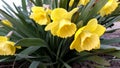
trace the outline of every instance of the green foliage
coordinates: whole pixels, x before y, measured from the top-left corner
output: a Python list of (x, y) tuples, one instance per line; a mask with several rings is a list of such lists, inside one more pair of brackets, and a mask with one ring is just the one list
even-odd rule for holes
[[(16, 53), (15, 57), (12, 56), (15, 60), (15, 61), (19, 60), (25, 60), (30, 62), (31, 63), (29, 67), (30, 68), (38, 68), (36, 67), (45, 68), (49, 67), (52, 68), (72, 68), (72, 64), (75, 62), (77, 63), (81, 63), (87, 61), (91, 61), (97, 64), (93, 65), (94, 66), (98, 68), (105, 68), (105, 66), (109, 66), (110, 65), (108, 61), (104, 58), (98, 55), (105, 54), (115, 56), (119, 58), (120, 58), (119, 52), (120, 48), (118, 47), (109, 46), (109, 44), (113, 43), (120, 42), (120, 38), (110, 39), (105, 39), (101, 40), (101, 43), (105, 45), (101, 45), (101, 49), (97, 50), (88, 51), (84, 51), (79, 53), (77, 53), (73, 50), (72, 52), (69, 48), (69, 44), (70, 45), (73, 39), (73, 37), (71, 38), (64, 39), (51, 35), (50, 32), (45, 32), (44, 29), (45, 27), (39, 25), (29, 18), (31, 11), (29, 12), (27, 9), (27, 1), (25, 0), (21, 0), (22, 2), (22, 8), (17, 7), (14, 3), (15, 10), (6, 3), (3, 1), (6, 5), (5, 9), (7, 10), (5, 11), (1, 9), (0, 10), (0, 14), (2, 14), (6, 19), (10, 21), (13, 27), (10, 27), (0, 22), (0, 25), (2, 25), (2, 27), (0, 27), (0, 35), (4, 36), (8, 34), (11, 31), (13, 31), (13, 33), (10, 37), (11, 41), (12, 41), (16, 42), (15, 46), (20, 46), (23, 48), (19, 50)], [(100, 24), (105, 25), (103, 26), (108, 27), (116, 21), (120, 20), (120, 11), (119, 13), (120, 6), (110, 15), (103, 17), (101, 17), (98, 13), (102, 7), (106, 4), (107, 0), (98, 0), (100, 1), (95, 4), (95, 0), (90, 0), (90, 2), (85, 6), (79, 6), (79, 11), (73, 15), (74, 19), (72, 20), (77, 24), (82, 24), (79, 27), (86, 25), (89, 20), (93, 18), (97, 18)], [(58, 1), (59, 0), (30, 0), (34, 5), (39, 6), (43, 6), (43, 4), (49, 4), (52, 10), (53, 9), (58, 7), (67, 9), (69, 11), (76, 7), (78, 3), (78, 0), (75, 1), (73, 6), (71, 7), (69, 7), (69, 1), (71, 0), (60, 0), (59, 4)], [(0, 56), (0, 62), (8, 60), (11, 60), (11, 56), (2, 56), (2, 59)], [(80, 14), (81, 12), (81, 16)]]

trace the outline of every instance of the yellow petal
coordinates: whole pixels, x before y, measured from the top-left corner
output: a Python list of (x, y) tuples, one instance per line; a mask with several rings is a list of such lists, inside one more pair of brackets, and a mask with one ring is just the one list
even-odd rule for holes
[(76, 29), (77, 29), (75, 24), (70, 22), (69, 20), (62, 20), (59, 25), (59, 30), (58, 28), (57, 34), (59, 37), (64, 38), (70, 37), (75, 33)]
[(100, 39), (98, 45), (93, 49), (100, 49)]
[(8, 26), (12, 27), (12, 24), (7, 20), (2, 20), (2, 23)]
[(64, 18), (64, 17), (67, 12), (65, 9), (61, 8), (57, 8), (53, 10), (51, 14), (51, 19), (55, 21), (57, 20), (58, 21)]
[(83, 28), (79, 28), (75, 34), (75, 38), (77, 38), (81, 33), (84, 29), (86, 27), (81, 27)]
[(55, 23), (56, 24), (52, 27), (51, 32), (53, 36), (56, 36), (57, 34), (58, 28), (59, 30), (59, 25)]
[(7, 41), (5, 42), (0, 43), (0, 51), (3, 51), (1, 52), (0, 53), (0, 55), (14, 55), (16, 50), (16, 48), (14, 46), (14, 42)]
[(51, 15), (52, 11), (51, 9), (47, 8), (46, 11), (48, 15)]
[(49, 24), (45, 27), (45, 31), (49, 31), (49, 29), (54, 36), (58, 34), (57, 33), (59, 27), (59, 23), (60, 22), (57, 21), (53, 22)]
[(44, 17), (42, 18), (38, 21), (39, 26), (40, 25), (44, 25), (48, 24), (48, 19), (46, 17)]
[(14, 46), (15, 43), (13, 42), (7, 42), (5, 46), (6, 55), (14, 55), (16, 50), (16, 48)]
[(0, 43), (4, 42), (8, 40), (8, 38), (4, 36), (0, 36)]
[(16, 48), (21, 49), (23, 47), (19, 46), (15, 46)]
[(78, 38), (74, 39), (70, 46), (70, 50), (71, 50), (75, 49), (76, 51), (81, 52), (82, 51), (81, 44), (79, 36)]
[(81, 41), (81, 45), (83, 45), (83, 43), (88, 36), (89, 38), (92, 34), (90, 32), (86, 31), (82, 31), (80, 35)]
[(79, 0), (78, 6), (82, 5), (86, 5), (90, 0)]
[(49, 24), (45, 27), (45, 31), (51, 30), (54, 24), (55, 23), (51, 23)]
[(74, 0), (70, 0), (69, 4), (70, 8), (73, 4), (74, 2)]
[(66, 19), (71, 20), (72, 17), (75, 12), (78, 11), (79, 8), (74, 8), (74, 9), (67, 13), (65, 16)]
[(99, 45), (100, 40), (99, 42), (99, 36), (94, 34), (93, 34), (90, 36), (86, 37), (84, 41), (82, 43), (84, 44), (80, 47), (84, 50), (88, 50), (89, 51), (98, 47)]
[(91, 19), (87, 24), (84, 29), (84, 31), (88, 31), (93, 32), (97, 27), (98, 22), (97, 19), (93, 18), (95, 19)]
[(103, 35), (104, 31), (105, 33), (106, 28), (103, 26), (98, 24), (98, 25), (95, 31), (92, 32), (95, 33), (99, 36)]

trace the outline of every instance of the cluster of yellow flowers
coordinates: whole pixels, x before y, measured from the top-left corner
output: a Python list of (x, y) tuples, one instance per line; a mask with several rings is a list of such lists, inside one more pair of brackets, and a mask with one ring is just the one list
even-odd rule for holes
[[(85, 26), (81, 28), (77, 28), (75, 23), (73, 22), (71, 22), (71, 17), (72, 17), (74, 13), (78, 11), (78, 8), (74, 8), (74, 9), (68, 12), (65, 9), (61, 8), (56, 8), (52, 10), (48, 9), (48, 8), (46, 9), (42, 7), (39, 7), (36, 6), (32, 7), (32, 12), (33, 12), (30, 16), (33, 20), (40, 25), (48, 25), (45, 27), (45, 31), (49, 31), (50, 29), (50, 31), (53, 36), (57, 36), (63, 38), (65, 38), (73, 36), (75, 34), (74, 40), (73, 41), (70, 46), (71, 51), (73, 49), (74, 49), (79, 52), (86, 50), (88, 50), (88, 51), (93, 49), (97, 49), (100, 48), (100, 42), (99, 37), (105, 32), (106, 28), (103, 26), (99, 24), (98, 23), (97, 19), (95, 18), (91, 19), (86, 26)], [(105, 5), (99, 12), (101, 16), (103, 16), (107, 15), (111, 13), (117, 8), (118, 4), (119, 3), (115, 0), (108, 0), (108, 1)], [(90, 0), (80, 0), (78, 4), (78, 6), (82, 5), (86, 5)], [(74, 0), (70, 0), (69, 5), (70, 6), (72, 6), (74, 2)], [(49, 13), (49, 15), (47, 10), (52, 11)], [(96, 1), (97, 3), (97, 0)]]
[[(91, 19), (87, 24), (87, 25), (80, 28), (77, 28), (77, 25), (73, 22), (71, 22), (71, 19), (74, 13), (76, 13), (78, 10), (78, 8), (75, 8), (68, 12), (66, 9), (60, 8), (56, 8), (52, 10), (51, 9), (42, 7), (41, 7), (36, 6), (32, 7), (32, 12), (30, 16), (30, 18), (34, 20), (37, 24), (42, 25), (46, 25), (45, 30), (46, 31), (50, 31), (53, 36), (57, 36), (62, 38), (66, 38), (71, 37), (74, 35), (74, 39), (70, 46), (71, 51), (73, 49), (74, 49), (79, 52), (86, 50), (99, 49), (100, 47), (100, 39), (99, 39), (101, 35), (105, 32), (106, 28), (103, 26), (99, 24), (98, 23), (97, 19), (95, 18)], [(14, 46), (15, 43), (11, 41), (9, 41), (7, 37), (3, 36), (0, 36), (0, 55), (14, 55), (17, 47)], [(110, 14), (117, 8), (118, 4), (119, 3), (115, 0), (108, 0), (108, 1), (105, 5), (98, 13), (102, 16), (104, 16)], [(83, 5), (84, 5), (84, 6), (88, 4), (90, 0), (80, 0), (78, 4), (78, 6)], [(8, 22), (10, 21), (5, 20), (1, 21), (6, 25), (12, 27), (12, 25)], [(70, 0), (69, 4), (70, 8), (73, 4), (74, 2), (74, 0)]]

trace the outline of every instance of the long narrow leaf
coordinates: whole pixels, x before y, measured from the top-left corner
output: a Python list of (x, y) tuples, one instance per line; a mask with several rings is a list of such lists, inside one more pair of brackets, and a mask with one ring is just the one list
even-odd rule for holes
[(120, 42), (120, 38), (118, 36), (118, 38), (106, 39), (101, 40), (101, 44), (110, 45), (108, 44), (119, 43)]
[(34, 61), (30, 64), (29, 68), (38, 68), (38, 67), (40, 63), (40, 61)]
[(37, 38), (24, 38), (26, 39), (22, 39), (18, 41), (15, 45), (25, 46), (29, 47), (27, 46), (34, 46), (47, 47), (47, 45), (45, 41), (41, 39)]

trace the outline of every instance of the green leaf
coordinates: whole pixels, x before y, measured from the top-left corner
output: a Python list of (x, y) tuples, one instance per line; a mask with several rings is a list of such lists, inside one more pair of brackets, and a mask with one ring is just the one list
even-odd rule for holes
[(120, 42), (120, 38), (113, 38), (111, 39), (103, 39), (101, 40), (101, 44), (110, 45), (108, 44), (119, 43)]
[(65, 68), (72, 68), (70, 65), (65, 62), (61, 60), (61, 62), (62, 62), (64, 66), (60, 67), (63, 68), (64, 68), (65, 65)]
[(64, 62), (65, 63), (63, 63), (66, 68), (73, 68), (71, 66)]
[(45, 4), (50, 5), (52, 1), (53, 0), (43, 0), (43, 4)]
[(115, 51), (107, 54), (114, 56), (118, 58), (120, 58), (120, 51)]
[(42, 1), (43, 0), (35, 0), (36, 6), (43, 6)]
[(22, 7), (23, 11), (27, 12), (26, 0), (21, 0), (22, 2)]
[(78, 19), (78, 21), (84, 20), (82, 21), (84, 21), (88, 15), (91, 9), (92, 6), (93, 8), (93, 5), (95, 1), (96, 0), (89, 0), (91, 1), (87, 4), (89, 5), (87, 5), (82, 8), (81, 7), (82, 11), (80, 12), (81, 14)]
[(108, 66), (110, 65), (108, 61), (101, 57), (97, 56), (93, 55), (95, 56), (91, 56), (83, 59), (86, 60), (92, 61), (98, 64)]
[(0, 59), (0, 63), (1, 62), (5, 61), (9, 59), (9, 57), (7, 58), (3, 57), (5, 58)]
[(21, 51), (19, 54), (24, 54), (29, 55), (33, 53), (39, 49), (41, 47), (39, 46), (31, 46)]
[(101, 45), (101, 49), (105, 49), (114, 48), (117, 50), (120, 50), (120, 47), (113, 46), (109, 45)]
[[(39, 46), (31, 46), (21, 51), (19, 54), (27, 55), (27, 56), (33, 53), (39, 49), (41, 47)], [(18, 56), (20, 55), (16, 56), (15, 60), (19, 60), (23, 58)]]
[(75, 54), (82, 56), (80, 57), (92, 55), (92, 53), (85, 51), (81, 51), (83, 52), (77, 53)]
[(26, 47), (33, 46), (34, 46), (47, 47), (47, 43), (43, 40), (39, 38), (24, 38), (26, 39), (22, 39), (18, 41), (15, 45), (26, 46)]
[(40, 61), (34, 61), (30, 64), (29, 68), (38, 68), (38, 67), (40, 63)]
[(120, 30), (120, 28), (116, 28), (116, 29), (109, 30), (104, 33), (112, 33), (116, 31), (116, 30)]
[(68, 7), (69, 0), (60, 0), (60, 8), (62, 8), (67, 9)]
[(17, 57), (24, 58), (37, 58), (35, 57), (23, 54), (16, 54)]
[(119, 21), (120, 20), (120, 16), (115, 16), (111, 19), (113, 20), (108, 21), (106, 25), (104, 26), (107, 28), (111, 25), (117, 21)]
[(117, 49), (113, 48), (104, 49), (100, 48), (102, 49), (92, 50), (93, 53), (98, 54), (104, 54), (115, 51)]
[(21, 22), (17, 19), (16, 19), (8, 14), (4, 11), (0, 9), (0, 13), (4, 16), (11, 22), (13, 26), (19, 34), (23, 35), (24, 37), (28, 36), (26, 37), (35, 37), (35, 34), (32, 32), (30, 32), (32, 31), (28, 29), (25, 25), (21, 24)]

